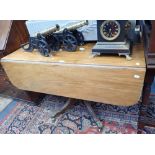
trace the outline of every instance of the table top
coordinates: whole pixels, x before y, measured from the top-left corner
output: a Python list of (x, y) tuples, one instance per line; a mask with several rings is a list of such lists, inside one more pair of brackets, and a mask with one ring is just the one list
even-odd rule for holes
[(92, 57), (91, 50), (95, 43), (87, 43), (86, 45), (82, 46), (85, 50), (84, 51), (80, 51), (72, 52), (62, 51), (56, 52), (54, 56), (46, 57), (42, 56), (37, 50), (35, 50), (32, 52), (27, 52), (22, 49), (19, 49), (16, 51), (1, 59), (3, 60), (0, 61), (25, 61), (34, 62), (53, 63), (59, 63), (72, 64), (77, 65), (75, 64), (86, 65), (109, 66), (122, 67), (120, 66), (126, 67), (145, 68), (146, 64), (145, 63), (144, 50), (142, 44), (138, 44), (133, 47), (132, 55), (132, 60), (128, 61), (124, 56), (112, 55), (105, 56), (105, 55), (94, 57)]

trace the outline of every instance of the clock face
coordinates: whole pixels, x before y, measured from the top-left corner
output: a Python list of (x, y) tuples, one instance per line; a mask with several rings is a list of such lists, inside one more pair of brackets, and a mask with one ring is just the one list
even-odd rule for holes
[(119, 36), (120, 32), (120, 25), (117, 21), (113, 20), (106, 20), (101, 24), (100, 28), (100, 32), (103, 38), (106, 40), (110, 41), (114, 40)]

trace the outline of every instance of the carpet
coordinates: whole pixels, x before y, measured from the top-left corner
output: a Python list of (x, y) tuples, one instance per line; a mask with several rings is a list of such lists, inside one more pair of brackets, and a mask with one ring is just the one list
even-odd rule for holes
[[(53, 122), (53, 119), (51, 117), (56, 111), (64, 105), (68, 98), (51, 95), (47, 95), (41, 102), (39, 106), (35, 106), (33, 103), (22, 100), (17, 99), (13, 99), (10, 97), (6, 97), (0, 96), (0, 107), (3, 107), (0, 113), (0, 133), (3, 134), (74, 134), (100, 134), (93, 117), (89, 113), (85, 105), (80, 100), (75, 103), (71, 108), (66, 110), (64, 113), (57, 117), (56, 122)], [(133, 134), (137, 133), (137, 125), (139, 109), (139, 104), (132, 106), (127, 107), (110, 105), (92, 102), (89, 102), (92, 106), (99, 119), (101, 120), (104, 126), (102, 133), (105, 134)], [(155, 133), (155, 128), (145, 127), (143, 133)], [(153, 95), (151, 101), (152, 108), (154, 104), (155, 98)]]
[[(13, 134), (56, 134), (60, 133), (65, 134), (73, 133), (78, 134), (78, 133), (82, 134), (89, 133), (100, 133), (93, 118), (92, 118), (83, 102), (79, 100), (71, 107), (73, 108), (68, 109), (56, 119), (56, 123), (53, 123), (51, 116), (66, 102), (67, 98), (52, 95), (48, 95), (41, 101), (40, 106), (36, 106), (32, 103), (24, 101), (17, 99), (13, 99), (9, 97), (4, 97), (6, 98), (1, 97), (0, 100), (1, 104), (5, 99), (10, 102), (0, 113), (0, 133)], [(90, 102), (94, 110), (98, 117), (102, 122), (104, 126), (102, 133), (117, 133), (128, 134), (133, 133), (133, 134), (137, 132), (137, 124), (139, 108), (138, 104), (128, 107), (108, 105), (94, 102)]]
[(11, 103), (13, 99), (11, 98), (0, 97), (0, 112), (1, 112)]

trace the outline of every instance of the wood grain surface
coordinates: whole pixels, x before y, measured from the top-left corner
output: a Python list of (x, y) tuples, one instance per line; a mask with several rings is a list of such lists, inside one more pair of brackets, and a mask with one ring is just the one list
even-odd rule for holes
[(74, 98), (87, 100), (118, 105), (128, 106), (137, 103), (141, 95), (144, 80), (145, 72), (145, 65), (144, 54), (143, 49), (141, 45), (137, 45), (135, 48), (132, 56), (134, 60), (128, 61), (123, 57), (113, 56), (104, 56), (100, 57), (90, 58), (90, 52), (93, 44), (89, 44), (85, 46), (86, 51), (82, 52), (75, 52), (71, 53), (67, 52), (58, 52), (55, 56), (47, 58), (40, 55), (38, 52), (34, 51), (33, 53), (23, 52), (21, 49), (7, 56), (2, 59), (2, 64), (11, 82), (17, 87), (21, 89), (44, 93), (64, 96)]
[(55, 56), (48, 57), (44, 57), (36, 50), (35, 50), (32, 52), (26, 52), (22, 49), (20, 49), (13, 53), (6, 56), (3, 60), (7, 61), (8, 60), (14, 61), (14, 60), (18, 61), (39, 62), (48, 62), (52, 63), (57, 62), (55, 63), (81, 64), (99, 65), (103, 65), (107, 66), (108, 65), (113, 66), (136, 67), (144, 67), (145, 69), (145, 62), (143, 46), (140, 44), (136, 45), (133, 49), (132, 58), (134, 58), (130, 61), (127, 61), (124, 56), (120, 57), (116, 55), (114, 56), (110, 55), (102, 56), (100, 56), (93, 58), (92, 57), (91, 53), (91, 49), (94, 45), (93, 43), (89, 43), (84, 46), (85, 50), (86, 51), (81, 51), (71, 52), (63, 51), (55, 53)]

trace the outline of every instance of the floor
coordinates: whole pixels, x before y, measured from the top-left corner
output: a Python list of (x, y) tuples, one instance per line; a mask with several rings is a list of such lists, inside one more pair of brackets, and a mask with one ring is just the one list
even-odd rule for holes
[[(99, 134), (101, 133), (98, 128), (93, 118), (90, 114), (83, 102), (79, 100), (69, 109), (67, 109), (64, 113), (57, 117), (54, 122), (51, 116), (56, 112), (65, 104), (67, 98), (58, 96), (48, 95), (40, 102), (39, 106), (35, 106), (34, 103), (25, 101), (23, 100), (15, 99), (1, 95), (0, 98), (0, 133), (8, 133), (15, 134), (23, 133), (21, 134), (31, 133), (35, 134), (42, 133), (51, 134), (66, 133), (64, 134), (72, 133), (79, 134), (94, 133)], [(115, 106), (98, 103), (93, 102), (89, 102), (92, 106), (99, 119), (101, 120), (104, 126), (102, 133), (110, 133), (133, 134), (137, 133), (137, 124), (139, 109), (139, 104), (134, 105), (129, 107)], [(142, 133), (155, 133), (155, 129), (146, 127)], [(150, 101), (155, 108), (155, 98), (152, 94)]]

